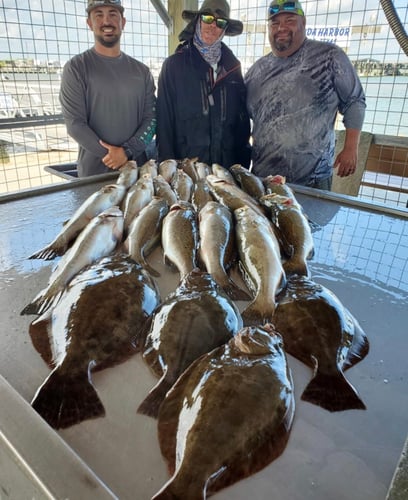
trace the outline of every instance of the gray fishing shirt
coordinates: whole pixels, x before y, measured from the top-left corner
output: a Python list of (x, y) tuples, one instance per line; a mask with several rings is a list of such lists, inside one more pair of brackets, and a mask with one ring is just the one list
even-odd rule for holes
[(247, 88), (247, 106), (253, 125), (252, 137), (253, 141), (252, 164), (252, 172), (261, 177), (279, 174), (286, 177), (286, 181), (306, 185), (331, 177), (334, 160), (335, 139), (334, 124), (338, 110), (342, 114), (345, 128), (362, 129), (365, 111), (365, 97), (361, 84), (353, 66), (344, 51), (335, 45), (329, 43), (306, 39), (297, 52), (288, 57), (278, 57), (270, 53), (256, 61), (246, 74), (245, 81)]
[(156, 124), (155, 109), (155, 84), (149, 68), (144, 64), (125, 54), (113, 58), (100, 55), (92, 48), (74, 57), (64, 65), (60, 91), (60, 102), (68, 133), (79, 145), (78, 164), (78, 173), (79, 177), (104, 173), (110, 171), (102, 162), (102, 158), (107, 154), (107, 149), (98, 143), (100, 139), (112, 145), (124, 147), (132, 152), (132, 158), (137, 159), (151, 142), (155, 133)]

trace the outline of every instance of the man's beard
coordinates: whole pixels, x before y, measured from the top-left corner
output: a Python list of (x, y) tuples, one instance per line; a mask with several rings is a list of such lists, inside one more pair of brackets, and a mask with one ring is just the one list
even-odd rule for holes
[(97, 35), (95, 35), (95, 37), (99, 43), (103, 46), (107, 48), (111, 48), (115, 46), (119, 42), (120, 36), (118, 35), (111, 36), (109, 40), (106, 40), (103, 36)]
[(290, 32), (289, 37), (286, 41), (277, 41), (275, 36), (274, 41), (274, 46), (277, 52), (283, 52), (290, 48), (293, 42), (293, 34), (291, 33)]

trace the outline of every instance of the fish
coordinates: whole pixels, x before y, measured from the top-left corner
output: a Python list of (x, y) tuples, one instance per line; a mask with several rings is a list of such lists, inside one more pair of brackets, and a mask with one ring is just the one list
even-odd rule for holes
[(171, 267), (175, 267), (179, 271), (181, 279), (195, 268), (197, 267), (197, 252), (199, 237), (197, 214), (192, 204), (181, 200), (169, 207), (169, 211), (163, 220), (162, 233), (162, 242), (164, 262)]
[(286, 196), (292, 199), (294, 205), (301, 209), (302, 208), (295, 196), (294, 192), (286, 183), (286, 177), (279, 175), (270, 175), (262, 179), (266, 190), (265, 194), (269, 194), (274, 193), (279, 195)]
[(157, 277), (161, 274), (153, 268), (145, 259), (161, 242), (161, 232), (163, 219), (168, 212), (169, 207), (165, 199), (158, 197), (153, 197), (149, 204), (145, 206), (131, 224), (126, 238), (123, 245), (124, 251), (132, 257), (134, 261), (140, 265), (153, 276)]
[(310, 277), (310, 271), (308, 265), (307, 260), (312, 258), (314, 254), (314, 243), (310, 225), (302, 210), (295, 204), (291, 198), (273, 193), (261, 196), (260, 201), (264, 206), (269, 207), (271, 219), (278, 233), (278, 238), (285, 254), (288, 257), (283, 264), (284, 269), (287, 277), (293, 274), (303, 275)]
[(172, 178), (176, 171), (178, 167), (178, 163), (177, 160), (173, 159), (166, 159), (159, 163), (158, 168), (158, 175), (160, 175), (169, 183), (170, 183)]
[(51, 274), (47, 286), (21, 311), (20, 315), (31, 314), (42, 314), (53, 305), (55, 305), (67, 285), (75, 275), (85, 267), (102, 257), (108, 255), (114, 251), (120, 241), (122, 241), (124, 221), (122, 212), (116, 205), (104, 211), (92, 219), (77, 238), (72, 246), (63, 256)]
[(150, 174), (142, 174), (135, 184), (129, 189), (122, 205), (124, 216), (124, 225), (125, 232), (126, 234), (132, 221), (139, 213), (151, 200), (154, 194), (154, 187), (152, 178)]
[(211, 193), (208, 185), (206, 179), (200, 179), (194, 183), (193, 191), (192, 194), (191, 201), (197, 213), (204, 207), (206, 203), (210, 201), (215, 201)]
[(114, 184), (104, 185), (100, 190), (93, 193), (83, 202), (68, 221), (64, 223), (63, 227), (51, 243), (27, 258), (32, 259), (40, 259), (51, 260), (64, 254), (75, 239), (91, 220), (105, 210), (113, 206), (120, 205), (126, 193), (126, 186)]
[(170, 206), (177, 202), (178, 198), (177, 195), (170, 185), (163, 176), (159, 174), (155, 177), (153, 179), (154, 192), (156, 196), (161, 197), (166, 200), (167, 204)]
[(104, 257), (77, 274), (65, 289), (60, 301), (54, 308), (32, 322), (29, 331), (34, 346), (52, 371), (37, 390), (31, 402), (31, 407), (54, 429), (66, 428), (88, 419), (105, 416), (105, 409), (92, 383), (92, 372), (119, 364), (140, 351), (145, 339), (153, 313), (160, 302), (159, 292), (154, 282), (146, 272), (128, 256), (117, 253), (111, 256)]
[(194, 183), (192, 178), (185, 172), (181, 169), (177, 169), (177, 170), (173, 176), (170, 184), (172, 188), (176, 193), (179, 200), (185, 201), (189, 202), (191, 199)]
[(188, 500), (204, 500), (216, 492), (260, 471), (282, 454), (286, 447), (293, 424), (295, 405), (293, 382), (280, 335), (271, 324), (243, 328), (227, 343), (200, 357), (187, 368), (169, 391), (160, 408), (158, 419), (158, 433), (161, 452), (167, 463), (170, 479), (151, 500), (179, 499)]
[(147, 174), (151, 176), (153, 179), (159, 173), (158, 170), (158, 165), (156, 160), (152, 158), (144, 163), (140, 168), (139, 174), (139, 178)]
[(286, 286), (278, 296), (278, 304), (273, 317), (273, 322), (283, 338), (286, 351), (309, 367), (313, 369), (313, 376), (302, 393), (301, 399), (321, 407), (331, 412), (367, 408), (354, 387), (345, 378), (344, 371), (364, 359), (369, 350), (369, 342), (365, 333), (354, 316), (329, 289), (305, 276), (290, 276)]
[(242, 327), (242, 319), (238, 308), (221, 289), (211, 275), (198, 269), (193, 269), (180, 283), (176, 290), (168, 295), (159, 306), (155, 312), (142, 354), (143, 358), (154, 374), (160, 378), (159, 382), (150, 392), (138, 408), (138, 412), (156, 418), (161, 404), (166, 394), (184, 370), (198, 357), (229, 341)]
[(136, 161), (132, 160), (128, 160), (119, 170), (119, 175), (117, 179), (117, 184), (124, 185), (128, 189), (135, 184), (139, 176), (139, 170)]
[(204, 179), (210, 174), (212, 173), (212, 171), (211, 167), (207, 164), (203, 162), (196, 162), (194, 166), (195, 170), (196, 170), (197, 180)]
[(257, 200), (265, 194), (265, 188), (262, 179), (251, 172), (239, 164), (235, 164), (230, 167), (230, 171), (237, 183), (244, 191)]
[(236, 260), (235, 232), (233, 216), (229, 208), (216, 201), (210, 201), (199, 211), (199, 233), (200, 237), (199, 256), (206, 269), (232, 300), (251, 300), (250, 296), (246, 291), (242, 289), (231, 279), (227, 273), (227, 269), (231, 268), (234, 260)]
[(255, 199), (239, 187), (236, 183), (232, 183), (215, 175), (211, 174), (206, 179), (211, 192), (216, 200), (222, 203), (228, 207), (233, 211), (240, 207), (249, 206), (255, 210), (258, 214), (265, 215), (265, 208), (261, 205), (259, 201)]
[(249, 289), (253, 292), (254, 298), (250, 304), (241, 312), (245, 325), (253, 325), (271, 322), (276, 308), (276, 296), (284, 285), (286, 280), (285, 273), (282, 265), (279, 244), (272, 228), (271, 223), (266, 216), (260, 214), (247, 205), (234, 210), (234, 215), (236, 223), (236, 239), (243, 278)]
[(184, 158), (180, 163), (180, 167), (195, 183), (198, 179), (198, 176), (197, 171), (195, 168), (195, 164), (198, 160), (198, 157), (195, 157), (191, 158)]
[(211, 167), (212, 174), (221, 179), (223, 179), (232, 184), (237, 184), (235, 178), (229, 170), (221, 165), (217, 163), (213, 163)]

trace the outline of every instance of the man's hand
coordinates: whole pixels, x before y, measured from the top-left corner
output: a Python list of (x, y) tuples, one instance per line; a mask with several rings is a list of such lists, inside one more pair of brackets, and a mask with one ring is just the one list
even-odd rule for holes
[(109, 168), (113, 170), (118, 170), (122, 166), (128, 161), (124, 148), (120, 146), (114, 146), (104, 142), (104, 141), (100, 140), (99, 142), (102, 146), (108, 150), (108, 153), (102, 158), (102, 162)]
[(354, 150), (349, 150), (343, 149), (337, 156), (334, 163), (334, 168), (337, 168), (337, 175), (341, 177), (346, 177), (355, 173), (357, 162), (357, 157)]
[(336, 158), (334, 163), (333, 168), (337, 168), (337, 175), (341, 177), (346, 177), (353, 174), (356, 170), (358, 158), (358, 148), (360, 135), (360, 131), (356, 129), (352, 129), (348, 128), (345, 132), (345, 137), (343, 149), (339, 153)]

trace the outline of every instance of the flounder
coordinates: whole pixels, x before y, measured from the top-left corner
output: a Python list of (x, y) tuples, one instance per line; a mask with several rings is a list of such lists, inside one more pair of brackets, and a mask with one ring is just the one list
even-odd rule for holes
[(283, 337), (286, 351), (314, 370), (314, 375), (302, 394), (302, 399), (333, 412), (351, 409), (365, 409), (365, 405), (354, 388), (344, 377), (343, 371), (362, 360), (368, 354), (369, 344), (367, 337), (356, 319), (332, 292), (325, 287), (304, 276), (293, 276), (288, 279), (287, 286), (278, 297), (278, 305), (272, 320)]
[(238, 309), (218, 285), (211, 275), (205, 272), (195, 269), (182, 280), (175, 292), (169, 294), (160, 305), (155, 313), (143, 352), (143, 358), (160, 380), (139, 407), (138, 412), (157, 418), (159, 407), (166, 394), (181, 373), (198, 357), (227, 342), (242, 326), (242, 320)]
[(257, 472), (269, 464), (284, 451), (293, 421), (295, 404), (292, 378), (287, 363), (281, 337), (270, 323), (262, 326), (244, 327), (226, 344), (197, 359), (181, 376), (167, 395), (160, 409), (158, 421), (159, 442), (162, 453), (167, 462), (171, 478), (152, 499), (156, 500), (170, 499), (195, 500), (204, 499), (217, 491)]
[(147, 273), (128, 256), (116, 254), (113, 256), (104, 258), (84, 270), (75, 277), (66, 289), (59, 303), (51, 312), (33, 321), (30, 326), (30, 335), (34, 346), (46, 362), (53, 370), (38, 390), (31, 403), (33, 408), (55, 429), (68, 427), (88, 419), (105, 415), (104, 408), (91, 381), (91, 371), (113, 366), (125, 360), (140, 350), (149, 327), (152, 314), (160, 301), (159, 293), (154, 283)]

